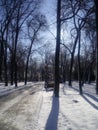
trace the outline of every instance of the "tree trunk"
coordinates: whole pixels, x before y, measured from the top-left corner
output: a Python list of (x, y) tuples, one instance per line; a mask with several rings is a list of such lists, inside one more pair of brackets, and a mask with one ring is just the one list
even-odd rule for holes
[(60, 15), (61, 11), (61, 0), (58, 0), (57, 3), (57, 33), (56, 46), (55, 59), (55, 82), (54, 93), (55, 97), (59, 97), (59, 59), (60, 45), (60, 39), (61, 25)]
[(28, 66), (29, 58), (27, 58), (26, 66), (25, 73), (25, 86), (27, 83), (27, 76)]
[(7, 63), (7, 43), (8, 31), (8, 27), (7, 25), (6, 36), (6, 40), (4, 44), (4, 60), (5, 72), (5, 86), (8, 86), (8, 79), (7, 70), (8, 72)]
[(96, 12), (96, 28), (97, 36), (96, 49), (96, 94), (98, 94), (98, 0), (95, 0)]
[(71, 61), (70, 66), (69, 79), (69, 86), (72, 86), (72, 71), (74, 59), (74, 55), (77, 43), (78, 39), (78, 33), (75, 39), (73, 50), (71, 54)]
[(82, 90), (81, 77), (81, 71), (80, 58), (80, 54), (81, 42), (80, 44), (81, 40), (81, 32), (79, 30), (79, 34), (77, 35), (79, 35), (79, 39), (78, 52), (78, 74), (79, 86), (80, 94), (82, 95), (83, 94)]
[(8, 82), (7, 69), (7, 43), (4, 43), (5, 47), (4, 54), (4, 61), (5, 73), (5, 86), (8, 86)]
[[(10, 75), (11, 80), (10, 78), (11, 81), (11, 85), (13, 85), (14, 79), (14, 63), (13, 52), (11, 52), (10, 62), (11, 60), (10, 67), (10, 73), (11, 77)], [(13, 51), (13, 50), (12, 49), (12, 51)]]
[(19, 26), (18, 28), (19, 24), (18, 26), (19, 22), (18, 24), (19, 21), (17, 19), (17, 26), (16, 31), (15, 42), (14, 55), (14, 79), (16, 89), (17, 87), (17, 59), (16, 55), (17, 51), (17, 45), (19, 33)]
[(2, 82), (2, 67), (4, 55), (4, 49), (3, 36), (2, 37), (1, 41), (0, 45), (1, 43), (0, 48), (0, 79)]
[(74, 54), (72, 52), (71, 56), (71, 60), (69, 73), (69, 86), (72, 86), (72, 70), (73, 66)]
[(10, 78), (11, 84), (12, 86), (14, 82), (14, 40), (13, 33), (11, 39), (12, 37), (12, 51), (9, 53), (11, 53), (10, 56), (10, 76), (11, 80)]
[(26, 63), (25, 76), (25, 86), (27, 83), (27, 77), (28, 67), (29, 59), (31, 52), (32, 46), (34, 42), (34, 40), (35, 34), (31, 42), (31, 43), (28, 54)]

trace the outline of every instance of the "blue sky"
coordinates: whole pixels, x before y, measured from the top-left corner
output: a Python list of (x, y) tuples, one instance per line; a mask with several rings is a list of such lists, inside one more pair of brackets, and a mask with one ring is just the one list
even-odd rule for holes
[(46, 16), (48, 20), (48, 22), (52, 23), (52, 21), (53, 23), (55, 19), (56, 21), (56, 0), (43, 0), (42, 11)]
[[(57, 0), (43, 0), (42, 9), (41, 9), (43, 14), (46, 16), (49, 26), (50, 24), (49, 28), (50, 32), (49, 33), (47, 29), (47, 33), (45, 33), (46, 40), (50, 39), (49, 40), (50, 42), (51, 40), (55, 48), (56, 43), (55, 39), (56, 37), (56, 14), (57, 4)], [(65, 35), (67, 40), (68, 36), (69, 38), (68, 31), (69, 30), (64, 29), (66, 30), (62, 33), (61, 31), (61, 39), (63, 35), (64, 36)], [(55, 24), (53, 24), (54, 22)]]
[[(42, 32), (43, 40), (41, 41), (45, 43), (42, 44), (46, 44), (47, 42), (47, 47), (49, 45), (48, 51), (51, 51), (51, 54), (53, 52), (54, 53), (55, 52), (55, 48), (56, 42), (55, 37), (53, 35), (57, 36), (56, 35), (56, 1), (58, 0), (42, 0), (41, 11), (44, 16), (45, 14), (49, 27), (50, 28), (46, 30), (48, 31)], [(41, 57), (38, 53), (38, 56), (36, 53), (34, 56), (33, 54), (33, 58), (37, 56), (38, 61), (40, 62), (41, 61), (43, 56), (41, 54)], [(55, 24), (51, 24), (54, 23), (55, 22)], [(52, 32), (53, 34), (54, 35), (51, 34)]]
[(50, 40), (48, 41), (52, 40), (50, 41), (55, 42), (55, 38), (54, 37), (51, 33), (53, 33), (56, 37), (56, 24), (52, 24), (55, 22), (56, 22), (56, 0), (43, 0), (43, 2), (41, 10), (42, 12), (46, 17), (49, 25), (52, 25), (50, 26), (49, 27), (50, 33), (47, 29), (47, 33), (45, 33), (46, 39), (47, 41)]

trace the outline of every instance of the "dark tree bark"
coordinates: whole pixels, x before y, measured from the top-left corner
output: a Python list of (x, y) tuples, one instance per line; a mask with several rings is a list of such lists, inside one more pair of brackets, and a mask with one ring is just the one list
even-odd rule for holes
[(71, 54), (71, 61), (70, 66), (69, 79), (69, 86), (72, 86), (72, 71), (74, 59), (74, 55), (77, 43), (78, 39), (78, 33), (77, 35), (74, 42), (73, 50)]
[(56, 46), (55, 59), (55, 82), (54, 93), (55, 97), (59, 97), (59, 59), (60, 45), (60, 39), (61, 25), (60, 15), (61, 13), (61, 0), (58, 0), (57, 3), (57, 33)]
[(66, 59), (66, 54), (65, 54), (63, 66), (63, 73), (62, 71), (63, 77), (63, 81), (65, 84), (66, 80), (66, 65), (67, 67), (66, 62), (67, 62)]
[(78, 50), (78, 74), (79, 86), (80, 94), (82, 95), (83, 94), (82, 90), (81, 77), (81, 71), (80, 58), (80, 54), (81, 42), (81, 31), (79, 31), (79, 35), (78, 33), (79, 37), (79, 41)]
[(98, 0), (95, 0), (96, 12), (96, 28), (97, 36), (96, 49), (96, 94), (98, 94)]
[(6, 41), (4, 43), (4, 61), (5, 73), (5, 86), (8, 86), (8, 80), (7, 69), (8, 71), (7, 66), (7, 37), (8, 31), (7, 29), (6, 37)]
[(15, 59), (13, 59), (14, 61), (13, 60), (14, 64), (14, 79), (16, 89), (17, 87), (17, 56), (16, 58), (17, 48), (18, 38), (20, 29), (19, 28), (19, 15), (18, 13), (16, 25), (15, 39), (15, 41), (14, 45), (15, 43), (14, 52), (13, 58)]
[(13, 45), (14, 41), (13, 32), (12, 33), (12, 50), (9, 52), (11, 53), (10, 56), (10, 75), (11, 81), (11, 85), (13, 85), (14, 81), (14, 43)]
[(2, 80), (2, 65), (4, 57), (4, 49), (3, 36), (2, 37), (1, 41), (0, 45), (1, 43), (0, 48), (0, 80)]
[(34, 39), (33, 39), (30, 46), (28, 54), (26, 63), (25, 76), (25, 86), (27, 83), (27, 77), (28, 67), (29, 59), (31, 52), (32, 46), (34, 42)]
[(11, 79), (11, 85), (13, 85), (14, 79), (14, 69), (13, 60), (14, 60), (13, 56), (13, 52), (12, 52), (11, 57), (10, 61), (11, 59), (10, 67), (10, 71), (11, 77), (10, 75)]

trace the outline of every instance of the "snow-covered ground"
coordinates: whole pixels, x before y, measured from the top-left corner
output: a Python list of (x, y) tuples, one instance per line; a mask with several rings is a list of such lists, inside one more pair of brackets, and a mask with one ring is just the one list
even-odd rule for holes
[[(1, 97), (0, 100), (0, 130), (33, 130), (35, 125), (36, 125), (36, 122), (39, 112), (42, 100), (42, 93), (41, 91), (43, 87), (43, 83), (37, 82), (39, 83), (28, 83), (26, 86), (21, 83), (19, 84), (17, 89), (13, 89), (15, 88), (12, 86), (8, 86), (8, 88), (3, 86), (2, 86), (0, 90), (3, 90), (1, 91), (2, 93)], [(2, 96), (3, 94), (7, 95), (6, 97)]]
[[(92, 93), (88, 93), (88, 91), (85, 91), (85, 93), (83, 96), (79, 95), (79, 94), (76, 81), (73, 84), (73, 88), (69, 88), (67, 84), (63, 87), (63, 85), (60, 86), (60, 95), (59, 99), (54, 97), (52, 92), (51, 91), (47, 92), (44, 91), (43, 94), (43, 102), (39, 116), (38, 121), (38, 126), (34, 129), (37, 130), (98, 130), (98, 97), (95, 93), (94, 88), (94, 86), (90, 85), (85, 85), (83, 89), (86, 90), (90, 89)], [(93, 93), (95, 95), (90, 95)]]
[[(18, 83), (18, 87), (16, 88), (15, 89), (15, 85), (12, 85), (8, 84), (8, 86), (5, 86), (4, 83), (0, 83), (0, 96), (4, 96), (3, 95), (11, 93), (15, 91), (23, 88), (26, 87), (23, 82), (19, 82), (21, 83)], [(27, 86), (31, 84), (31, 83), (30, 81), (27, 85)]]
[(44, 83), (42, 82), (27, 82), (27, 85), (24, 85), (24, 82), (19, 82), (18, 85), (19, 86), (15, 88), (15, 85), (12, 85), (8, 84), (8, 86), (5, 86), (4, 83), (0, 83), (0, 97), (3, 97), (1, 96), (7, 95), (16, 91), (21, 90), (25, 88), (27, 88), (27, 89), (31, 87), (32, 85), (37, 84)]
[[(95, 92), (95, 84), (87, 85), (86, 83), (83, 88), (84, 93), (83, 96), (79, 95), (78, 86), (77, 82), (73, 82), (73, 86), (71, 89), (66, 83), (65, 85), (61, 84), (60, 87), (60, 97), (56, 99), (53, 95), (53, 91), (48, 91), (42, 90), (37, 92), (31, 95), (32, 89), (29, 92), (28, 90), (24, 91), (23, 94), (20, 95), (0, 105), (0, 130), (97, 130), (98, 128), (98, 97)], [(39, 86), (41, 85), (40, 83)]]

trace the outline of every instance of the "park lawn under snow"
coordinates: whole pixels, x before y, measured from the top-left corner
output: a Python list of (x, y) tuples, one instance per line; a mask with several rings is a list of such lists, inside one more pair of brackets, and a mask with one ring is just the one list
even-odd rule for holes
[[(63, 85), (60, 86), (60, 97), (58, 98), (53, 97), (53, 93), (51, 91), (47, 92), (44, 91), (43, 94), (43, 102), (41, 110), (39, 115), (38, 124), (36, 130), (98, 130), (98, 97), (95, 93), (95, 89), (94, 85), (85, 85), (83, 89), (85, 92), (86, 93), (82, 95), (84, 96), (79, 95), (77, 83), (74, 82), (73, 84), (73, 88), (69, 88), (67, 84), (63, 87)], [(86, 90), (90, 89), (89, 90), (89, 91)], [(93, 94), (95, 95), (92, 95)]]
[[(10, 116), (10, 120), (12, 123), (12, 129), (13, 127), (16, 128), (18, 130), (98, 130), (98, 97), (95, 93), (95, 84), (87, 85), (86, 83), (83, 87), (83, 92), (84, 92), (83, 96), (79, 95), (78, 87), (78, 83), (77, 82), (73, 82), (73, 86), (71, 89), (66, 83), (65, 85), (61, 84), (60, 87), (60, 94), (59, 98), (55, 98), (53, 95), (53, 91), (48, 91), (42, 90), (40, 93), (37, 93), (33, 95), (24, 96), (23, 100), (27, 100), (23, 106), (21, 103), (21, 107), (23, 107), (22, 111), (24, 113), (23, 116), (21, 112), (18, 113), (21, 115), (17, 115), (17, 117), (11, 117), (12, 113)], [(36, 105), (39, 104), (41, 104), (40, 107), (35, 107), (37, 109), (32, 109), (34, 108), (34, 101)], [(7, 123), (7, 115), (3, 115), (6, 113), (1, 114), (1, 115), (6, 117), (6, 125)], [(0, 111), (1, 113), (3, 110), (3, 106), (2, 106)], [(36, 117), (35, 110), (37, 111), (37, 119)], [(29, 112), (29, 114), (27, 117), (27, 113)], [(11, 130), (9, 129), (11, 128), (7, 129), (5, 130)], [(28, 120), (25, 119), (28, 117)], [(17, 110), (18, 112), (18, 108), (17, 106)], [(38, 102), (38, 103), (35, 102), (39, 101)], [(8, 106), (6, 105), (5, 105), (6, 107)], [(17, 100), (18, 102), (18, 97)], [(28, 106), (29, 103), (29, 108)], [(38, 111), (36, 110), (39, 109)], [(18, 123), (20, 122), (21, 124)]]

